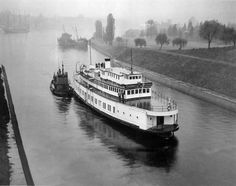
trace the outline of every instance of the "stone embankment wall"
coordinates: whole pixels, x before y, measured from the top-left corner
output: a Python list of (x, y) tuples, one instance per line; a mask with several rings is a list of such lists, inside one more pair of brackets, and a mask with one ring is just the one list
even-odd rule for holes
[(10, 183), (10, 165), (8, 157), (8, 147), (9, 149), (7, 142), (8, 138), (8, 134), (7, 125), (8, 124), (10, 119), (9, 114), (7, 103), (7, 101), (5, 97), (5, 89), (3, 83), (2, 69), (0, 66), (0, 185), (9, 185)]
[[(5, 93), (3, 92), (4, 95), (6, 92), (5, 99), (7, 104), (5, 105), (3, 109), (3, 113), (5, 113), (3, 120), (8, 123), (10, 119), (11, 122), (17, 146), (20, 162), (21, 162), (24, 175), (27, 185), (34, 185), (33, 179), (30, 171), (26, 155), (24, 149), (18, 124), (17, 118), (15, 112), (13, 103), (11, 95), (10, 88), (8, 82), (6, 71), (4, 66), (1, 66), (1, 76), (3, 81), (2, 82), (5, 88)], [(8, 173), (3, 174), (8, 177), (8, 183), (4, 185), (9, 185), (10, 174)], [(7, 156), (8, 161), (5, 162), (9, 162), (9, 157)], [(4, 168), (3, 172), (5, 170)], [(1, 181), (0, 184), (2, 184)], [(6, 115), (7, 114), (8, 112), (8, 115)], [(0, 169), (1, 171), (1, 166)], [(8, 169), (9, 171), (9, 166)]]

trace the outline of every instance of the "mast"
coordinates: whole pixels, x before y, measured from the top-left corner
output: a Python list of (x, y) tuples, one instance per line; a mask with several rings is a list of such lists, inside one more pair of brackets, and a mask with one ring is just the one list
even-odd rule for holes
[(91, 38), (89, 41), (90, 48), (89, 46), (90, 52), (90, 65), (92, 65), (92, 61), (91, 50)]
[(66, 33), (65, 28), (63, 23), (63, 32)]
[(132, 52), (132, 47), (131, 49), (131, 74), (133, 74), (133, 65)]
[(7, 20), (6, 24), (8, 29), (10, 26), (10, 14), (8, 12), (6, 15), (7, 19)]
[(62, 60), (62, 74), (64, 74), (64, 65)]
[(58, 72), (60, 68), (59, 61), (59, 57), (58, 60), (58, 65), (57, 63), (58, 67)]
[(78, 33), (76, 25), (75, 24), (75, 29), (77, 41), (78, 41), (79, 37), (78, 39)]

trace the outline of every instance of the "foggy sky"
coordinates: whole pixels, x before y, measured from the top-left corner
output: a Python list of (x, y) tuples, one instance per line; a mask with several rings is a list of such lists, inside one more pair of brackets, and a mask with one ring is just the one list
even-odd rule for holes
[(190, 17), (194, 16), (197, 20), (216, 19), (223, 23), (236, 22), (235, 9), (236, 11), (236, 0), (0, 0), (0, 10), (10, 9), (12, 11), (34, 15), (42, 14), (48, 16), (75, 16), (82, 15), (86, 17), (101, 18), (106, 17), (108, 13), (112, 13), (116, 19), (122, 18), (137, 22), (138, 21), (143, 22), (150, 18), (160, 22), (170, 19), (174, 22), (182, 23), (187, 21)]

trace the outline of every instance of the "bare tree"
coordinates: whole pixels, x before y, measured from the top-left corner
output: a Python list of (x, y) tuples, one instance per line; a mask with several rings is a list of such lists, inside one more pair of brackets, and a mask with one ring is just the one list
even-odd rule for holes
[(160, 44), (160, 50), (161, 50), (163, 45), (166, 44), (168, 45), (169, 43), (169, 41), (166, 34), (164, 33), (160, 33), (162, 34), (158, 34), (155, 40), (157, 44)]
[(135, 46), (138, 46), (143, 47), (144, 46), (145, 48), (146, 44), (146, 40), (142, 38), (137, 38), (133, 41), (135, 42)]
[(182, 38), (175, 38), (172, 42), (173, 46), (179, 46), (179, 50), (180, 50), (187, 45), (187, 40)]
[(220, 32), (221, 25), (217, 21), (213, 20), (209, 21), (205, 21), (200, 27), (199, 34), (201, 38), (202, 36), (202, 38), (207, 40), (208, 42), (208, 50), (210, 47), (211, 43), (213, 39), (217, 38)]
[(235, 48), (236, 42), (236, 31), (233, 27), (229, 27), (223, 26), (222, 31), (220, 35), (220, 39), (226, 43), (227, 44), (231, 43), (232, 42)]

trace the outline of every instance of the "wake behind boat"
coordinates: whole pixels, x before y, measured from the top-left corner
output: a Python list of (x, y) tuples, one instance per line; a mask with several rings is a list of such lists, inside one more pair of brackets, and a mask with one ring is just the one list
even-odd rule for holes
[(143, 132), (160, 136), (166, 138), (173, 136), (174, 132), (178, 130), (178, 111), (176, 103), (169, 99), (164, 99), (160, 97), (157, 100), (153, 101), (152, 96), (152, 82), (148, 81), (145, 81), (140, 72), (136, 72), (131, 69), (131, 71), (120, 67), (111, 67), (110, 60), (106, 58), (104, 62), (86, 66), (82, 64), (78, 71), (77, 68), (73, 78), (73, 87), (75, 95), (86, 104), (93, 109), (103, 115), (121, 124), (123, 124)]

